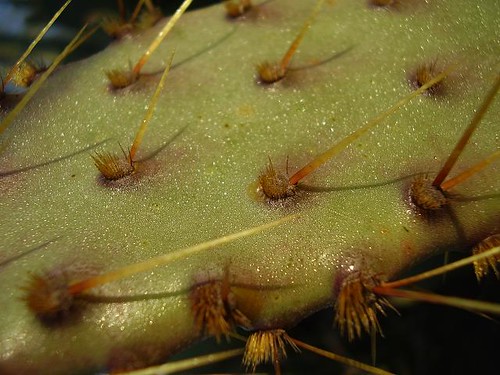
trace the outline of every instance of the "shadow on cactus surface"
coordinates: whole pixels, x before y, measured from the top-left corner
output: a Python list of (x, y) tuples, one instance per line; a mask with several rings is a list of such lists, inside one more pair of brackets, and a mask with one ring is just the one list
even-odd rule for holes
[[(410, 0), (390, 1), (344, 0), (331, 1), (275, 0), (219, 4), (185, 12), (143, 66), (136, 82), (112, 90), (105, 72), (131, 69), (169, 20), (161, 19), (144, 28), (124, 27), (125, 33), (93, 56), (57, 67), (0, 135), (1, 186), (0, 295), (0, 373), (115, 373), (244, 347), (245, 336), (271, 349), (264, 356), (248, 350), (241, 365), (241, 350), (227, 352), (238, 357), (224, 366), (187, 372), (280, 371), (284, 373), (374, 371), (415, 374), (496, 373), (495, 356), (500, 331), (494, 315), (498, 313), (498, 253), (476, 264), (477, 282), (472, 265), (405, 289), (408, 294), (431, 290), (442, 295), (490, 301), (483, 309), (467, 301), (467, 311), (385, 298), (402, 290), (389, 287), (404, 276), (442, 265), (443, 253), (453, 261), (476, 248), (475, 254), (497, 248), (500, 229), (499, 136), (498, 61), (500, 3), (493, 1)], [(156, 87), (158, 100), (139, 146), (134, 148), (133, 171), (112, 183), (104, 183), (91, 158), (132, 144), (139, 124), (146, 119)], [(385, 337), (377, 339), (377, 369), (358, 366), (351, 368), (307, 353), (302, 341), (369, 365), (371, 341), (380, 327)], [(306, 30), (277, 82), (262, 84), (255, 68), (266, 61), (280, 61), (301, 30)], [(471, 122), (475, 126), (447, 177), (436, 177)], [(1, 98), (1, 125), (26, 89), (11, 92), (13, 83), (9, 81)], [(443, 202), (427, 206), (414, 197), (416, 191), (424, 191)], [(286, 193), (266, 196), (264, 184), (283, 185)], [(157, 86), (175, 49), (175, 56), (163, 86)], [(320, 4), (321, 8), (309, 26), (308, 16)], [(131, 2), (124, 18), (128, 23), (135, 4)], [(288, 359), (274, 357), (286, 346)], [(481, 310), (493, 319), (471, 312)], [(64, 14), (75, 11), (70, 3)]]

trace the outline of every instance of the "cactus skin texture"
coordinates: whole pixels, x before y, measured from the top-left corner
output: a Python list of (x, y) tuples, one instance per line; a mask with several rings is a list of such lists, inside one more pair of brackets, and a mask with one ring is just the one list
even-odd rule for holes
[[(186, 13), (142, 71), (150, 73), (133, 86), (119, 91), (110, 91), (104, 70), (128, 67), (129, 61), (136, 61), (165, 21), (148, 30), (116, 42), (94, 56), (58, 69), (1, 137), (1, 216), (0, 373), (76, 373), (146, 366), (165, 358), (198, 339), (188, 292), (194, 284), (228, 276), (240, 309), (256, 328), (286, 328), (318, 310), (332, 306), (341, 281), (354, 272), (374, 273), (390, 279), (426, 258), (450, 250), (469, 251), (477, 242), (500, 231), (499, 164), (494, 164), (454, 189), (457, 197), (442, 213), (428, 217), (414, 209), (407, 196), (414, 174), (436, 175), (498, 73), (498, 1), (405, 1), (395, 9), (377, 9), (363, 0), (338, 0), (335, 5), (326, 3), (294, 56), (287, 77), (269, 86), (257, 83), (255, 66), (266, 60), (279, 60), (312, 8), (314, 1), (277, 0), (258, 5), (253, 14), (233, 20), (226, 18), (222, 4)], [(75, 278), (99, 273), (276, 219), (291, 213), (300, 213), (300, 218), (273, 229), (95, 289), (101, 300), (89, 302), (57, 323), (41, 322), (27, 307), (22, 286), (28, 284), (31, 273), (69, 273)], [(420, 95), (300, 183), (299, 193), (283, 204), (269, 204), (255, 193), (256, 181), (271, 157), (275, 168), (285, 171), (287, 160), (290, 174), (413, 90), (408, 80), (418, 67), (433, 60), (457, 66), (438, 95)], [(127, 146), (133, 138), (158, 79), (174, 47), (177, 52), (164, 89), (137, 158), (144, 159), (139, 172), (119, 183), (102, 183), (86, 148), (100, 143), (92, 151), (120, 151), (117, 141)], [(498, 98), (491, 106), (451, 174), (469, 167), (498, 149), (498, 116), (500, 105)], [(16, 170), (63, 157), (58, 161), (20, 172)]]

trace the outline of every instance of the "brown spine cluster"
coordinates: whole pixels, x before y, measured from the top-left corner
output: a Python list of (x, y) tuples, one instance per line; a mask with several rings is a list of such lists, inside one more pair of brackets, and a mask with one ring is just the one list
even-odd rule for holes
[(410, 198), (417, 208), (424, 211), (434, 211), (439, 210), (448, 204), (448, 199), (444, 191), (441, 190), (439, 186), (433, 186), (433, 180), (424, 176), (420, 176), (413, 180), (410, 189)]
[(264, 363), (273, 363), (275, 369), (275, 373), (280, 374), (280, 362), (287, 357), (286, 352), (286, 346), (290, 346), (297, 352), (301, 351), (294, 342), (283, 329), (273, 329), (271, 330), (265, 330), (254, 332), (248, 337), (245, 348), (245, 351), (242, 363), (250, 371), (255, 372), (257, 365)]
[(107, 152), (102, 153), (96, 153), (95, 155), (91, 155), (95, 165), (105, 179), (112, 181), (117, 180), (132, 174), (135, 170), (134, 162), (124, 153), (123, 157)]
[(198, 333), (209, 336), (214, 336), (219, 341), (222, 336), (228, 337), (234, 330), (236, 326), (242, 326), (248, 328), (252, 325), (249, 320), (237, 307), (236, 299), (227, 280), (220, 281), (210, 281), (193, 287), (190, 293), (191, 307)]
[(368, 278), (358, 274), (347, 278), (344, 282), (342, 286), (336, 301), (335, 308), (336, 313), (335, 318), (335, 322), (339, 326), (341, 334), (347, 334), (349, 341), (361, 336), (363, 330), (370, 334), (373, 332), (381, 332), (381, 328), (378, 319), (377, 314), (386, 315), (386, 308), (395, 309), (386, 298), (378, 296), (371, 289), (380, 283), (377, 277), (372, 277)]
[(285, 199), (295, 194), (295, 186), (290, 184), (288, 176), (284, 173), (277, 171), (274, 167), (270, 159), (269, 162), (264, 172), (260, 174), (258, 179), (261, 192), (263, 193), (265, 197), (271, 201), (277, 201)]
[[(474, 262), (474, 267), (476, 278), (480, 281), (489, 274), (492, 269), (498, 279), (500, 277), (500, 273), (497, 267), (497, 264), (500, 263), (500, 256), (498, 253), (497, 255), (479, 260)], [(474, 247), (472, 252), (475, 256), (475, 254), (480, 254), (484, 252), (494, 248), (500, 246), (500, 234), (495, 234), (490, 236), (482, 241)]]
[(237, 1), (229, 0), (225, 0), (224, 3), (226, 9), (227, 15), (231, 18), (236, 18), (240, 17), (252, 9), (253, 6), (251, 0), (241, 0)]
[(29, 309), (42, 320), (54, 320), (67, 315), (71, 308), (73, 303), (73, 296), (69, 289), (69, 282), (68, 275), (63, 271), (48, 272), (42, 275), (32, 275), (28, 284), (22, 288), (26, 293), (24, 299)]

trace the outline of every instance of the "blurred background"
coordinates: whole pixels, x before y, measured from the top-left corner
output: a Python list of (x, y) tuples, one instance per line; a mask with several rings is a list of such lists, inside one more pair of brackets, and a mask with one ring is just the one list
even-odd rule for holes
[[(13, 64), (39, 32), (65, 2), (61, 0), (0, 0), (0, 65), (5, 67)], [(96, 21), (103, 16), (118, 15), (117, 0), (74, 0), (63, 13), (34, 51), (33, 58), (36, 62), (40, 59), (49, 62), (57, 55), (72, 38), (85, 22)], [(104, 48), (112, 39), (100, 29), (94, 36), (68, 57), (67, 61), (78, 59), (92, 54)], [(173, 14), (183, 0), (155, 0), (154, 4), (160, 7), (164, 15)], [(194, 0), (189, 9), (195, 9), (211, 5), (220, 2), (220, 0)], [(138, 0), (123, 0), (129, 15), (131, 14)]]

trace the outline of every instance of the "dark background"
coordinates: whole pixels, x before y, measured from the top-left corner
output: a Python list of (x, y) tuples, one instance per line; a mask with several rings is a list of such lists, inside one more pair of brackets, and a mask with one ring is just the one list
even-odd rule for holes
[[(0, 0), (0, 65), (7, 66), (12, 65), (38, 33), (66, 1), (60, 0)], [(51, 57), (56, 56), (72, 38), (83, 24), (102, 15), (117, 14), (117, 0), (74, 0), (60, 17), (49, 32), (39, 44), (33, 53), (32, 59), (42, 58), (50, 61)], [(67, 61), (78, 59), (92, 54), (104, 48), (112, 40), (101, 30), (68, 57)], [(155, 4), (160, 7), (165, 15), (173, 14), (183, 0), (155, 0)], [(218, 0), (194, 0), (189, 9), (195, 9), (218, 3)], [(123, 0), (130, 13), (132, 12), (137, 2), (136, 0)]]

